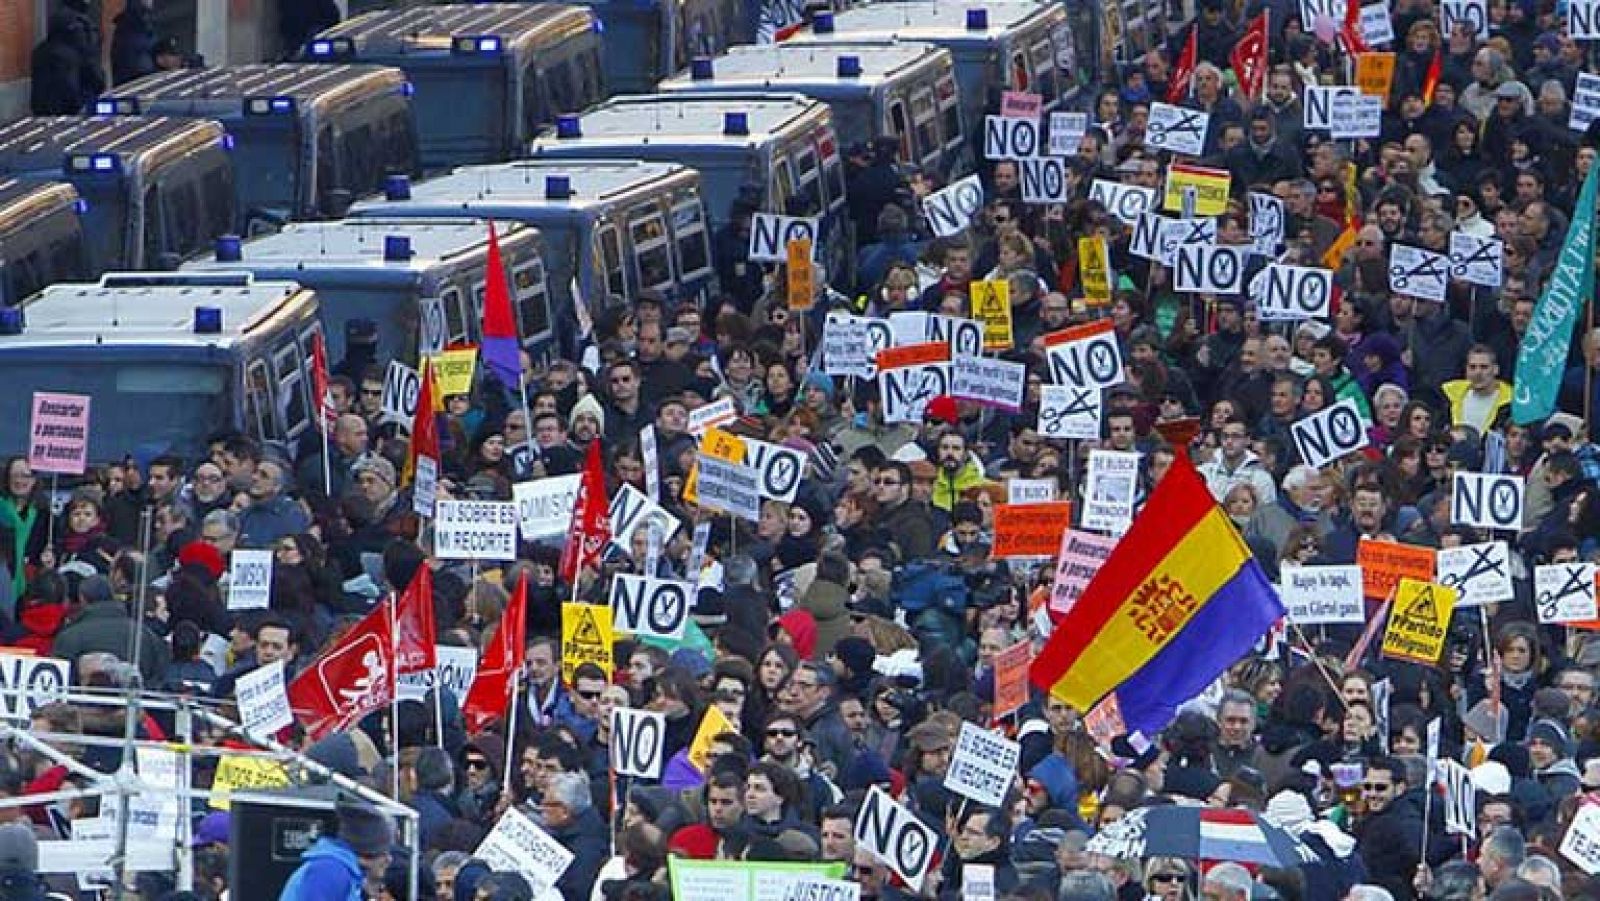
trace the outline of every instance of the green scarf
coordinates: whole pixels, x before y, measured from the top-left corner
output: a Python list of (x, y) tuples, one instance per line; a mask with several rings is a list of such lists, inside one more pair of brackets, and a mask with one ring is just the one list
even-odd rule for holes
[(14, 596), (20, 598), (25, 591), (27, 582), (25, 568), (26, 550), (38, 512), (34, 506), (26, 505), (24, 514), (19, 512), (16, 502), (13, 498), (0, 499), (0, 528), (11, 529), (13, 536), (13, 546), (10, 558), (6, 562), (11, 571)]

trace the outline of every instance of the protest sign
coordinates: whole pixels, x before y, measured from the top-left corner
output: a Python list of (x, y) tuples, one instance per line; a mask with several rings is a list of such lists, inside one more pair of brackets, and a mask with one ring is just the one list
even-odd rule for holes
[(1539, 622), (1547, 624), (1577, 622), (1596, 619), (1596, 565), (1592, 563), (1570, 562), (1535, 566), (1534, 593)]
[(1313, 415), (1305, 417), (1291, 424), (1291, 434), (1301, 458), (1308, 466), (1319, 469), (1349, 454), (1361, 451), (1368, 443), (1367, 425), (1355, 400), (1346, 398)]
[(385, 420), (403, 423), (408, 427), (414, 421), (421, 385), (421, 377), (418, 371), (397, 361), (390, 361), (386, 371), (381, 402), (381, 411)]
[(1055, 479), (1029, 479), (1014, 478), (1006, 480), (1007, 504), (1047, 503), (1057, 500), (1057, 484)]
[(752, 467), (736, 464), (702, 454), (696, 459), (699, 475), (697, 489), (700, 505), (753, 522), (760, 520), (760, 474)]
[(1275, 255), (1279, 246), (1284, 242), (1285, 232), (1285, 209), (1283, 201), (1273, 195), (1260, 192), (1251, 192), (1249, 196), (1250, 204), (1250, 233), (1253, 248), (1259, 255), (1270, 256)]
[(723, 397), (717, 400), (704, 404), (690, 411), (687, 422), (687, 431), (696, 436), (702, 435), (707, 429), (722, 426), (735, 421), (738, 417), (738, 410), (732, 397)]
[(586, 604), (562, 603), (562, 676), (564, 683), (571, 685), (576, 668), (586, 662), (593, 662), (609, 675), (612, 671), (612, 645), (614, 640), (610, 607)]
[[(1210, 217), (1219, 216), (1227, 211), (1232, 179), (1227, 169), (1209, 167), (1188, 163), (1174, 162), (1169, 164), (1161, 208), (1169, 212), (1179, 212), (1186, 216)], [(1195, 202), (1193, 212), (1183, 212), (1185, 192), (1191, 192)], [(1155, 208), (1153, 203), (1146, 208)]]
[(472, 346), (446, 350), (432, 358), (430, 365), (440, 398), (471, 392), (477, 357), (477, 348)]
[(1391, 246), (1388, 271), (1390, 288), (1394, 292), (1443, 303), (1445, 299), (1450, 267), (1450, 261), (1448, 256), (1408, 245), (1396, 243)]
[(1216, 244), (1218, 221), (1215, 217), (1201, 218), (1159, 219), (1151, 259), (1170, 268), (1177, 266), (1178, 248), (1188, 246), (1212, 246)]
[(1361, 570), (1357, 565), (1283, 566), (1279, 593), (1291, 621), (1299, 625), (1349, 623), (1360, 624), (1365, 622)]
[(948, 344), (941, 342), (927, 342), (880, 351), (877, 362), (884, 422), (921, 422), (925, 405), (934, 398), (949, 393), (950, 355)]
[(1584, 72), (1578, 74), (1568, 125), (1570, 130), (1584, 132), (1596, 118), (1600, 118), (1600, 75)]
[(1439, 549), (1436, 556), (1436, 583), (1458, 590), (1457, 607), (1469, 607), (1511, 601), (1514, 597), (1508, 546), (1504, 540)]
[(701, 773), (705, 773), (711, 762), (711, 745), (716, 736), (726, 733), (740, 733), (740, 727), (732, 722), (715, 704), (709, 704), (706, 708), (688, 751), (689, 762)]
[(1488, 35), (1489, 20), (1487, 0), (1442, 0), (1439, 7), (1440, 17), (1440, 32), (1447, 37), (1451, 35), (1458, 24), (1465, 26), (1470, 35), (1477, 39), (1481, 39)]
[(1072, 156), (1076, 154), (1088, 127), (1088, 114), (1080, 112), (1051, 112), (1049, 119), (1050, 126), (1047, 153), (1052, 156)]
[(1475, 804), (1475, 789), (1470, 770), (1455, 760), (1445, 758), (1438, 761), (1438, 776), (1443, 789), (1443, 802), (1447, 834), (1476, 837), (1477, 814)]
[(983, 324), (983, 349), (1001, 351), (1014, 347), (1013, 321), (1010, 299), (1009, 282), (1004, 279), (974, 280), (969, 285), (971, 307), (973, 318)]
[(1451, 522), (1455, 525), (1464, 525), (1485, 529), (1515, 532), (1522, 530), (1525, 487), (1523, 476), (1499, 473), (1483, 474), (1457, 470), (1453, 476), (1451, 496)]
[(1042, 437), (1049, 439), (1096, 439), (1100, 437), (1102, 408), (1102, 389), (1098, 387), (1081, 388), (1067, 385), (1047, 385), (1041, 386), (1037, 429)]
[(29, 430), (28, 465), (35, 473), (80, 475), (85, 473), (89, 435), (91, 397), (83, 395), (41, 392), (32, 394), (32, 412)]
[(522, 875), (532, 889), (532, 897), (539, 898), (555, 893), (555, 885), (573, 861), (574, 854), (553, 838), (518, 808), (514, 806), (508, 808), (472, 855), (497, 872), (513, 872)]
[(1382, 646), (1384, 656), (1430, 665), (1437, 664), (1441, 656), (1456, 597), (1456, 590), (1432, 583), (1403, 578), (1399, 582)]
[(1090, 452), (1082, 521), (1082, 528), (1109, 532), (1120, 535), (1131, 525), (1138, 478), (1140, 453), (1094, 449)]
[(39, 708), (64, 699), (67, 691), (71, 662), (56, 658), (28, 656), (18, 654), (0, 654), (0, 702), (3, 706), (5, 719), (13, 723), (26, 724)]
[(1503, 241), (1494, 237), (1483, 237), (1459, 231), (1452, 231), (1450, 235), (1449, 256), (1451, 263), (1451, 276), (1473, 284), (1498, 289), (1503, 283)]
[(792, 311), (802, 312), (810, 310), (814, 306), (816, 298), (815, 285), (815, 267), (811, 261), (812, 253), (812, 240), (803, 238), (789, 241), (787, 246), (786, 283), (787, 306)]
[(788, 893), (793, 886), (824, 880), (839, 880), (846, 876), (846, 863), (794, 863), (767, 861), (697, 860), (673, 854), (667, 862), (673, 901), (856, 901), (847, 897), (837, 899), (830, 896), (789, 898)]
[(1387, 2), (1381, 2), (1362, 6), (1359, 15), (1359, 26), (1363, 38), (1369, 46), (1381, 46), (1394, 42), (1393, 20)]
[(1314, 318), (1326, 318), (1330, 316), (1334, 286), (1332, 272), (1326, 269), (1273, 263), (1268, 265), (1259, 276), (1259, 294), (1255, 290), (1257, 283), (1252, 281), (1252, 297), (1256, 300), (1260, 318), (1264, 321), (1300, 320)]
[(1405, 578), (1426, 582), (1433, 578), (1435, 571), (1435, 551), (1431, 548), (1363, 538), (1358, 542), (1357, 561), (1362, 570), (1364, 596), (1369, 599), (1384, 600), (1394, 591), (1400, 579)]
[(242, 675), (236, 680), (235, 691), (241, 724), (247, 733), (260, 736), (270, 736), (295, 722), (286, 693), (283, 660), (277, 660)]
[(1002, 92), (1001, 115), (1005, 117), (1036, 119), (1041, 115), (1043, 99), (1040, 94), (1023, 91), (1006, 90)]
[(1585, 873), (1592, 876), (1600, 872), (1600, 804), (1589, 801), (1579, 807), (1559, 847), (1560, 854)]
[(618, 573), (613, 577), (609, 597), (614, 627), (617, 631), (673, 639), (681, 639), (697, 592), (695, 583), (642, 576), (626, 573)]
[(982, 804), (1001, 807), (1015, 775), (1021, 746), (998, 732), (985, 729), (969, 721), (963, 721), (943, 782), (944, 787), (954, 793)]
[(885, 864), (915, 892), (920, 892), (925, 877), (932, 864), (939, 846), (939, 834), (897, 802), (879, 786), (872, 785), (859, 811), (854, 826), (854, 835), (857, 846)]
[(434, 552), (441, 559), (488, 560), (512, 560), (516, 558), (517, 545), (518, 511), (515, 503), (492, 501), (455, 501), (439, 500), (436, 505)]
[(611, 725), (610, 762), (614, 773), (648, 779), (659, 778), (663, 761), (666, 722), (664, 713), (623, 707), (615, 707), (612, 712)]
[(1086, 302), (1093, 304), (1111, 302), (1111, 274), (1110, 261), (1107, 243), (1103, 236), (1093, 235), (1078, 238), (1078, 248), (1083, 295)]
[(742, 439), (746, 450), (741, 462), (757, 472), (759, 489), (762, 497), (787, 503), (794, 501), (800, 482), (804, 477), (807, 465), (807, 456), (799, 450), (754, 439)]
[(1108, 318), (1043, 335), (1051, 382), (1058, 385), (1103, 388), (1120, 384), (1125, 378), (1121, 351), (1111, 320)]
[(401, 674), (397, 678), (397, 689), (400, 700), (424, 700), (429, 692), (439, 685), (454, 697), (458, 706), (463, 703), (475, 677), (478, 663), (478, 654), (475, 648), (440, 645), (435, 648), (437, 662), (434, 670), (422, 670)]
[(1302, 127), (1306, 130), (1330, 131), (1333, 124), (1333, 107), (1335, 99), (1341, 97), (1351, 99), (1360, 96), (1359, 89), (1353, 86), (1330, 86), (1306, 85), (1302, 92)]
[(1023, 203), (1034, 205), (1061, 204), (1070, 200), (1073, 183), (1070, 179), (1071, 170), (1064, 158), (1045, 156), (1017, 160)]
[(961, 894), (963, 901), (994, 901), (996, 894), (993, 865), (963, 862), (961, 870), (962, 877)]
[(1392, 52), (1367, 52), (1357, 54), (1356, 60), (1355, 83), (1364, 95), (1386, 101), (1391, 89), (1396, 68), (1396, 54)]
[(269, 789), (284, 788), (290, 785), (289, 775), (284, 765), (270, 758), (229, 754), (225, 754), (217, 765), (212, 784), (209, 805), (212, 809), (229, 810), (231, 792), (255, 789)]
[(1039, 124), (1037, 119), (1026, 119), (991, 115), (985, 117), (983, 125), (984, 147), (984, 157), (988, 160), (1026, 160), (1038, 156), (1040, 148)]
[(1203, 155), (1210, 116), (1205, 112), (1155, 101), (1149, 108), (1145, 137), (1145, 146), (1153, 150), (1167, 150), (1179, 155), (1197, 157)]
[(1049, 602), (1051, 612), (1064, 615), (1070, 611), (1117, 544), (1118, 539), (1068, 528), (1062, 535), (1056, 571)]
[(996, 559), (1020, 557), (1050, 557), (1056, 553), (1063, 532), (1071, 523), (1071, 504), (1068, 500), (1048, 503), (996, 505), (993, 512), (994, 538), (992, 554)]
[(1174, 270), (1174, 289), (1180, 292), (1223, 294), (1238, 293), (1243, 290), (1245, 257), (1243, 248), (1231, 246), (1201, 245), (1184, 244), (1178, 247)]
[(561, 476), (552, 476), (514, 484), (512, 490), (521, 537), (524, 541), (565, 534), (569, 531), (581, 479), (581, 473)]
[(787, 260), (789, 243), (798, 240), (810, 241), (813, 248), (818, 243), (819, 233), (818, 219), (814, 218), (788, 216), (770, 213), (757, 212), (752, 217), (751, 228), (747, 249), (747, 259), (753, 262), (783, 263)]
[(991, 710), (991, 721), (997, 721), (1026, 705), (1028, 698), (1028, 670), (1033, 657), (1031, 641), (1024, 639), (997, 653), (993, 659), (994, 675), (994, 699)]
[(663, 541), (669, 541), (681, 526), (680, 520), (629, 483), (624, 483), (612, 498), (608, 509), (613, 543), (626, 552), (632, 553), (631, 544), (633, 533), (648, 522), (653, 521), (660, 525)]
[(1566, 34), (1573, 39), (1587, 41), (1600, 40), (1600, 3), (1595, 0), (1567, 0)]
[(270, 604), (274, 552), (269, 549), (236, 549), (231, 552), (230, 559), (227, 608), (233, 610), (266, 609)]
[(449, 339), (449, 325), (444, 300), (439, 297), (424, 297), (419, 299), (419, 334), (418, 355), (423, 358), (435, 356), (445, 350)]
[(969, 225), (973, 216), (984, 206), (984, 191), (979, 175), (973, 174), (956, 182), (941, 190), (925, 197), (922, 202), (924, 214), (935, 235), (939, 237), (949, 237), (963, 232)]
[(971, 400), (981, 405), (1013, 412), (1021, 408), (1026, 385), (1027, 369), (1025, 364), (981, 357), (957, 356), (952, 360), (950, 394), (958, 400)]
[(875, 352), (869, 345), (867, 319), (846, 315), (829, 317), (824, 324), (822, 365), (824, 373), (834, 376), (874, 377), (876, 370), (874, 362)]
[(1114, 216), (1127, 225), (1133, 225), (1141, 214), (1156, 209), (1156, 193), (1154, 189), (1131, 185), (1127, 185), (1102, 179), (1095, 179), (1091, 184), (1089, 199), (1100, 203)]

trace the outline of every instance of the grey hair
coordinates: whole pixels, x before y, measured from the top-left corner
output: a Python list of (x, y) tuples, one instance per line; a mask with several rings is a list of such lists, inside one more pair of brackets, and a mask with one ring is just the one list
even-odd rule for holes
[(1499, 826), (1481, 843), (1480, 858), (1486, 853), (1490, 853), (1507, 868), (1515, 869), (1520, 867), (1526, 859), (1526, 843), (1524, 837), (1516, 828), (1509, 826)]
[(471, 855), (465, 852), (454, 850), (447, 850), (439, 853), (434, 859), (430, 867), (436, 877), (444, 870), (459, 868), (471, 859)]
[(1562, 883), (1562, 874), (1560, 868), (1547, 857), (1539, 856), (1529, 856), (1517, 867), (1516, 876), (1536, 885), (1543, 886), (1548, 886), (1559, 890)]
[(233, 511), (226, 509), (217, 509), (207, 514), (202, 522), (202, 528), (207, 525), (224, 527), (230, 535), (237, 536), (240, 528), (237, 515)]
[(1468, 901), (1474, 896), (1480, 876), (1477, 866), (1467, 861), (1456, 860), (1445, 864), (1435, 871), (1431, 889), (1428, 894), (1430, 901)]
[(1320, 472), (1316, 469), (1304, 464), (1299, 464), (1292, 468), (1284, 478), (1282, 486), (1286, 491), (1305, 487), (1320, 478)]
[(550, 799), (567, 807), (573, 816), (581, 815), (592, 807), (592, 797), (588, 777), (578, 773), (557, 773), (547, 778), (545, 796)]
[(1234, 894), (1248, 898), (1252, 892), (1253, 877), (1241, 864), (1227, 862), (1215, 866), (1204, 875), (1204, 883), (1220, 885)]
[(1565, 87), (1562, 82), (1556, 79), (1551, 79), (1544, 82), (1540, 89), (1540, 98), (1547, 96), (1557, 99), (1560, 103), (1565, 104), (1568, 99)]
[(1085, 871), (1076, 871), (1063, 874), (1058, 888), (1057, 901), (1115, 901), (1116, 891), (1109, 878), (1099, 872)]
[(1223, 707), (1230, 705), (1242, 705), (1247, 707), (1254, 719), (1256, 704), (1255, 699), (1248, 693), (1239, 689), (1229, 689), (1224, 694), (1219, 703), (1218, 708), (1219, 714)]
[(724, 574), (726, 582), (731, 585), (746, 586), (754, 586), (758, 577), (758, 566), (748, 554), (738, 554), (731, 557), (724, 565)]
[(1409, 395), (1405, 388), (1391, 382), (1386, 382), (1379, 386), (1374, 392), (1373, 399), (1375, 404), (1380, 403), (1383, 397), (1388, 394), (1398, 394), (1402, 404), (1409, 401)]

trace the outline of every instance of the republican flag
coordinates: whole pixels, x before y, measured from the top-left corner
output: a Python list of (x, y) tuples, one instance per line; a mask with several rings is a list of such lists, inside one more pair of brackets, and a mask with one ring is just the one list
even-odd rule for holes
[(598, 562), (605, 545), (611, 540), (609, 511), (599, 439), (590, 443), (575, 503), (569, 538), (563, 549), (560, 575), (567, 584), (574, 584), (582, 567)]
[(1434, 94), (1442, 73), (1442, 46), (1435, 50), (1433, 58), (1426, 73), (1422, 90), (1422, 94), (1425, 106), (1431, 105)]
[(488, 278), (485, 293), (480, 350), (483, 363), (500, 381), (507, 390), (514, 393), (520, 390), (520, 376), (521, 370), (518, 337), (505, 270), (494, 223), (490, 220), (488, 257), (486, 267)]
[(463, 705), (463, 714), (469, 734), (477, 733), (494, 720), (505, 716), (516, 676), (524, 665), (527, 591), (525, 574), (518, 583), (482, 659)]
[(398, 649), (397, 660), (398, 674), (432, 671), (437, 666), (436, 637), (433, 597), (433, 583), (431, 569), (424, 562), (417, 570), (410, 583), (397, 599), (396, 620)]
[(329, 389), (329, 375), (323, 334), (319, 330), (312, 333), (311, 342), (311, 373), (312, 389), (321, 420), (330, 429), (338, 418)]
[(1250, 24), (1230, 55), (1230, 63), (1239, 83), (1240, 89), (1246, 97), (1255, 98), (1260, 97), (1265, 83), (1265, 77), (1268, 66), (1268, 43), (1269, 37), (1268, 12), (1264, 9)]
[(1178, 705), (1196, 696), (1243, 654), (1286, 613), (1270, 583), (1185, 453), (1180, 452), (1168, 473), (1153, 490), (1145, 510), (1104, 563), (1034, 661), (1029, 674), (1035, 685), (1085, 713), (1113, 690), (1127, 728), (1154, 735), (1169, 723)]
[(1192, 76), (1198, 61), (1197, 34), (1197, 26), (1191, 26), (1187, 40), (1178, 60), (1170, 75), (1166, 100), (1170, 104), (1179, 104), (1189, 96)]
[(297, 721), (304, 725), (311, 740), (316, 741), (330, 734), (352, 729), (367, 715), (390, 704), (395, 691), (394, 643), (391, 634), (391, 610), (380, 603), (290, 683), (286, 693)]

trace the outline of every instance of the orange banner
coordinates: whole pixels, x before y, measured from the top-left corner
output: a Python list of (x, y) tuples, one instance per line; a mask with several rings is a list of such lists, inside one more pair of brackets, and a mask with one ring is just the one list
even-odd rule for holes
[(1364, 596), (1370, 599), (1383, 600), (1388, 599), (1402, 577), (1430, 583), (1434, 578), (1436, 552), (1429, 548), (1362, 538), (1358, 545), (1357, 562), (1362, 571)]
[(1046, 346), (1055, 346), (1089, 338), (1097, 336), (1112, 330), (1114, 326), (1113, 322), (1108, 318), (1052, 332), (1043, 336), (1043, 341)]
[(1003, 504), (995, 507), (993, 556), (997, 558), (1016, 557), (1054, 557), (1059, 549), (1063, 533), (1071, 524), (1072, 505), (1068, 500), (1048, 503), (1024, 504)]
[(1028, 699), (1028, 670), (1032, 660), (1032, 648), (1030, 640), (1024, 639), (996, 654), (993, 660), (994, 674), (994, 699), (990, 718), (996, 722), (1025, 705)]
[(945, 362), (949, 360), (950, 344), (944, 340), (889, 348), (879, 351), (877, 359), (878, 369), (883, 370)]

